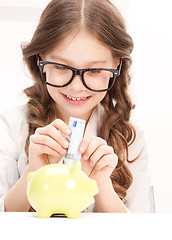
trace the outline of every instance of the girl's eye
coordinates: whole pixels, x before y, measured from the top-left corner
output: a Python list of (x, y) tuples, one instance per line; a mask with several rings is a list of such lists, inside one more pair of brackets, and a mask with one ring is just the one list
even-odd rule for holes
[(60, 71), (62, 71), (67, 70), (67, 68), (63, 66), (57, 66), (56, 64), (55, 68)]
[(90, 73), (94, 74), (102, 72), (100, 71), (102, 70), (93, 69), (88, 70), (90, 71)]

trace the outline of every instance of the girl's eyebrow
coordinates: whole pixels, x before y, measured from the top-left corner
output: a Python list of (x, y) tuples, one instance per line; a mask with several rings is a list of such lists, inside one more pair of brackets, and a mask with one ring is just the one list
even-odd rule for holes
[[(55, 62), (61, 61), (67, 65), (73, 66), (72, 65), (74, 64), (68, 59), (66, 59), (59, 56), (52, 55), (49, 57), (52, 57), (50, 58), (54, 60), (52, 61), (57, 61)], [(87, 65), (92, 65), (102, 63), (100, 64), (105, 64), (109, 61), (102, 59), (99, 59), (95, 60), (87, 62)]]

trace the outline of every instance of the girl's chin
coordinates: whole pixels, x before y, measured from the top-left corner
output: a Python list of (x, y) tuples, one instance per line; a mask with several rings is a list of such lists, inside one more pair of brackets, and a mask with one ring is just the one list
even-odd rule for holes
[(74, 106), (69, 106), (65, 108), (65, 105), (63, 109), (63, 106), (57, 106), (59, 114), (60, 114), (60, 118), (67, 124), (69, 123), (69, 118), (72, 117), (73, 117), (87, 121), (92, 113), (93, 109), (87, 108), (81, 107), (83, 108), (81, 108), (76, 105), (72, 105)]

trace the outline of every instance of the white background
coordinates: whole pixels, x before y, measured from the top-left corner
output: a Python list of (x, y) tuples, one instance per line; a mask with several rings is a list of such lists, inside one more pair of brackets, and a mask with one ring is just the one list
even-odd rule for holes
[[(172, 54), (172, 29), (171, 25), (172, 19), (172, 9), (170, 0), (166, 0), (162, 1), (158, 0), (113, 0), (122, 13), (126, 21), (128, 31), (134, 40), (135, 46), (133, 53), (132, 52), (133, 63), (131, 71), (133, 77), (130, 91), (136, 107), (132, 115), (132, 119), (140, 124), (144, 131), (149, 151), (150, 159), (150, 163), (149, 170), (151, 175), (155, 193), (156, 213), (172, 213), (172, 189), (171, 185), (172, 181), (172, 150), (171, 144), (172, 126), (171, 128), (172, 118), (172, 73), (171, 69), (172, 62), (171, 58)], [(25, 74), (23, 65), (20, 44), (30, 40), (35, 29), (42, 10), (49, 1), (45, 0), (0, 0), (0, 111), (23, 103), (25, 99), (21, 91), (32, 83), (28, 76)]]
[[(80, 218), (78, 219), (72, 219), (59, 217), (47, 218), (42, 219), (37, 217), (37, 213), (25, 212), (24, 213), (18, 212), (6, 212), (0, 214), (1, 236), (5, 236), (4, 239), (31, 240), (39, 239), (43, 240), (52, 239), (61, 239), (66, 240), (73, 239), (77, 240), (110, 239), (118, 239), (122, 240), (131, 239), (135, 240), (137, 239), (142, 240), (158, 239), (172, 240), (171, 223), (171, 214), (138, 214), (92, 213), (81, 213)], [(20, 226), (22, 226), (22, 234), (20, 231)]]

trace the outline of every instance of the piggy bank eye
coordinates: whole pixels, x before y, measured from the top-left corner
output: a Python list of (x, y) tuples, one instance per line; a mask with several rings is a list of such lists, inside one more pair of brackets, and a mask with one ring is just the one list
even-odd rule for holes
[(75, 186), (75, 180), (71, 179), (69, 181), (68, 179), (65, 183), (66, 187), (69, 189), (73, 189)]

